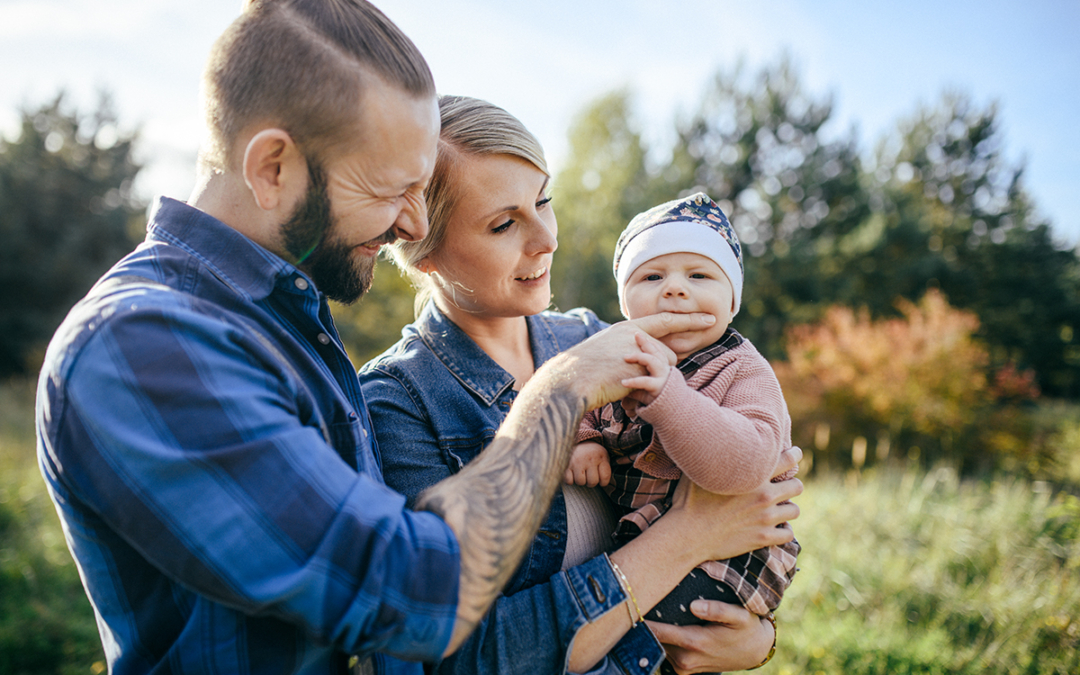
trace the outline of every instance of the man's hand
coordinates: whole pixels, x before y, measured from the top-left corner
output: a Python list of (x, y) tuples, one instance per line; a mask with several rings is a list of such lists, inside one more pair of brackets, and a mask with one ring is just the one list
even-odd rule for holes
[(705, 313), (685, 314), (661, 313), (615, 324), (553, 359), (546, 365), (564, 372), (573, 380), (578, 391), (587, 400), (587, 411), (607, 403), (624, 398), (631, 390), (623, 381), (646, 375), (650, 372), (636, 361), (637, 355), (644, 354), (642, 344), (650, 345), (650, 354), (667, 361), (669, 365), (675, 365), (675, 354), (655, 339), (671, 333), (704, 330), (715, 323), (715, 317)]

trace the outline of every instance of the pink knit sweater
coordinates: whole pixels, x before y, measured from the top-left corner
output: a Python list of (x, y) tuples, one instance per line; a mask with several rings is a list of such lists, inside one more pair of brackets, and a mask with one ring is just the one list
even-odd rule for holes
[[(771, 478), (781, 452), (791, 445), (791, 422), (779, 384), (769, 364), (748, 340), (710, 361), (686, 379), (674, 366), (658, 398), (649, 405), (638, 409), (638, 416), (654, 427), (653, 442), (635, 458), (634, 466), (652, 476), (676, 480), (684, 473), (701, 487), (718, 494), (738, 494), (752, 491)], [(600, 439), (599, 410), (590, 412), (583, 421), (577, 437), (578, 442)]]

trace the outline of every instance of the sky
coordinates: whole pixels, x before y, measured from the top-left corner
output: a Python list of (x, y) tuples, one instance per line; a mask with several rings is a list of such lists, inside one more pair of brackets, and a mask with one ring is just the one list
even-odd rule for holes
[[(1008, 161), (1025, 166), (1025, 184), (1039, 211), (1065, 246), (1080, 243), (1080, 0), (910, 0), (904, 3), (806, 0), (374, 0), (379, 7), (413, 39), (429, 62), (439, 92), (483, 97), (517, 115), (541, 140), (556, 173), (568, 154), (566, 134), (576, 115), (592, 100), (615, 89), (627, 88), (634, 94), (636, 120), (647, 141), (659, 152), (670, 144), (675, 117), (692, 113), (712, 76), (739, 63), (754, 71), (790, 55), (803, 86), (815, 98), (833, 97), (834, 115), (828, 132), (842, 135), (854, 128), (864, 153), (922, 105), (934, 105), (945, 91), (963, 91), (980, 107), (996, 103)], [(138, 157), (145, 165), (135, 189), (145, 199), (158, 193), (184, 200), (193, 186), (196, 151), (203, 134), (198, 98), (200, 73), (212, 42), (240, 12), (240, 0), (0, 0), (0, 133), (10, 140), (18, 130), (19, 109), (39, 107), (64, 89), (68, 102), (82, 110), (92, 109), (102, 88), (111, 92), (124, 129), (140, 129)]]

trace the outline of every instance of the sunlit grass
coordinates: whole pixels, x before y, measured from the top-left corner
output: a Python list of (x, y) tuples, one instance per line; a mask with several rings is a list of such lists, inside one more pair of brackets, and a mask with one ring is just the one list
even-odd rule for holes
[[(811, 476), (799, 503), (803, 513), (794, 526), (803, 547), (798, 575), (778, 611), (779, 651), (762, 675), (977, 673), (1076, 674), (1080, 666), (1080, 499), (1053, 492), (1044, 484), (1006, 478), (993, 482), (961, 481), (950, 468), (928, 472), (896, 467), (860, 473)], [(15, 381), (0, 386), (0, 673), (100, 673), (104, 667), (91, 609), (83, 593), (34, 458), (33, 382)]]
[(41, 673), (82, 674), (103, 672), (103, 659), (91, 608), (83, 592), (75, 566), (67, 550), (60, 525), (36, 465), (33, 414), (34, 383), (29, 380), (16, 380), (0, 385), (0, 673)]
[(954, 470), (942, 468), (926, 473), (908, 470), (814, 477), (799, 502), (803, 515), (794, 525), (803, 548), (799, 572), (778, 613), (781, 651), (765, 673), (1080, 673), (1080, 501), (1069, 495), (1052, 495), (1047, 485), (1007, 479), (988, 483), (959, 481)]

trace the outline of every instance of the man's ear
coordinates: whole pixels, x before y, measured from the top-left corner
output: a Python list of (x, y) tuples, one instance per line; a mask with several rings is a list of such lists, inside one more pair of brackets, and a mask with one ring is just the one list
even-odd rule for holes
[(250, 139), (245, 150), (243, 162), (243, 175), (246, 184), (251, 191), (258, 206), (265, 211), (274, 211), (284, 206), (291, 209), (295, 196), (303, 193), (307, 184), (307, 166), (305, 158), (288, 133), (281, 129), (271, 128), (261, 130)]

